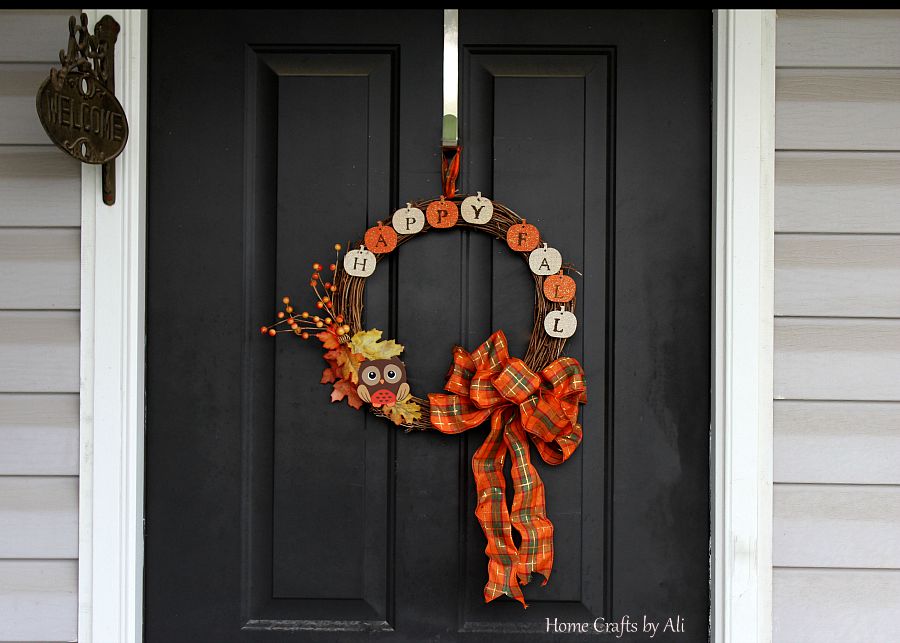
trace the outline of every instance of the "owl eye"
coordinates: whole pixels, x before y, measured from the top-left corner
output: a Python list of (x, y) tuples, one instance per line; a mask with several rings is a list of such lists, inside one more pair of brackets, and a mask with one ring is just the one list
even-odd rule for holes
[(401, 373), (400, 369), (395, 366), (387, 366), (384, 372), (384, 376), (385, 380), (390, 383), (395, 383), (399, 381), (401, 377)]
[(362, 374), (363, 380), (370, 382), (377, 382), (380, 376), (380, 373), (378, 368), (374, 366), (370, 366), (365, 368)]

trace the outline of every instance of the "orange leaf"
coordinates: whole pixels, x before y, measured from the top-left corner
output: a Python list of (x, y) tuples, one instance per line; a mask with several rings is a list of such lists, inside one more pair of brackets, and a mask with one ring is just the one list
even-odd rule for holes
[(341, 379), (334, 384), (334, 389), (331, 395), (331, 401), (336, 402), (340, 401), (346, 397), (349, 405), (354, 408), (358, 409), (362, 407), (363, 402), (357, 393), (356, 388), (351, 382)]
[(335, 373), (333, 368), (329, 366), (328, 368), (324, 369), (320, 383), (324, 384), (336, 381)]
[(338, 341), (337, 337), (333, 334), (326, 331), (324, 331), (317, 334), (316, 336), (323, 344), (326, 349), (336, 349), (341, 347), (341, 345)]
[(339, 380), (334, 387), (331, 396), (331, 402), (338, 402), (342, 400), (346, 396), (346, 392), (343, 388), (339, 388), (338, 385), (341, 382)]
[(341, 378), (350, 380), (354, 384), (358, 384), (358, 368), (363, 360), (363, 356), (352, 353), (347, 346), (341, 346), (340, 348), (326, 352), (323, 357), (336, 369), (335, 373)]

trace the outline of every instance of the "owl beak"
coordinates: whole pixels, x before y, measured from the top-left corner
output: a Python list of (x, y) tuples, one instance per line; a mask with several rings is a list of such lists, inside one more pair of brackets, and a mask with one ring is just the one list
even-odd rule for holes
[(385, 382), (383, 378), (380, 380), (380, 384), (383, 385)]

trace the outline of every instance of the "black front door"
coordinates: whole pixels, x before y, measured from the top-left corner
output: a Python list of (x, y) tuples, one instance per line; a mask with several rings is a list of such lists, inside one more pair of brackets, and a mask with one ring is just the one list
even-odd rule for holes
[[(556, 533), (556, 559), (549, 585), (527, 585), (528, 610), (506, 598), (483, 604), (486, 562), (469, 463), (486, 430), (450, 437), (430, 431), (407, 434), (369, 414), (328, 402), (328, 388), (319, 384), (321, 352), (299, 341), (274, 341), (259, 334), (281, 295), (305, 293), (312, 260), (328, 261), (333, 243), (348, 241), (405, 202), (438, 195), (442, 100), (442, 11), (290, 11), (286, 12), (151, 12), (150, 24), (145, 625), (148, 642), (518, 640), (558, 639), (568, 623), (635, 623), (620, 640), (650, 640), (642, 619), (660, 624), (653, 641), (706, 641), (709, 608), (710, 180), (711, 12), (460, 11), (462, 192), (481, 191), (536, 223), (579, 269), (579, 329), (565, 350), (586, 368), (589, 402), (583, 409), (584, 443), (569, 461), (556, 468), (538, 463)], [(401, 341), (413, 391), (440, 391), (455, 342), (474, 350), (494, 329), (505, 329), (514, 355), (523, 355), (531, 328), (533, 284), (520, 259), (485, 235), (450, 230), (407, 243), (370, 279), (366, 291), (366, 323)]]

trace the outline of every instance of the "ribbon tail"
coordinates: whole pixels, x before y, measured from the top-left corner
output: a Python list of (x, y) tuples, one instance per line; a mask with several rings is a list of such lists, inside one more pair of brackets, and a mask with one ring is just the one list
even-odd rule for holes
[(553, 525), (546, 515), (546, 509), (544, 485), (530, 458), (529, 441), (516, 413), (505, 426), (504, 439), (512, 457), (511, 463), (514, 494), (511, 515), (511, 521), (521, 536), (521, 543), (518, 549), (517, 575), (520, 582), (525, 585), (530, 581), (532, 572), (544, 576), (543, 585), (548, 582), (553, 565)]
[(489, 602), (502, 595), (506, 595), (519, 601), (527, 608), (517, 577), (517, 567), (518, 553), (512, 537), (510, 518), (506, 503), (503, 464), (506, 451), (506, 443), (504, 439), (504, 425), (508, 422), (509, 414), (496, 411), (491, 417), (491, 429), (486, 439), (473, 456), (472, 465), (478, 497), (476, 514), (487, 540), (485, 551), (488, 557), (488, 581), (484, 589), (485, 602)]

